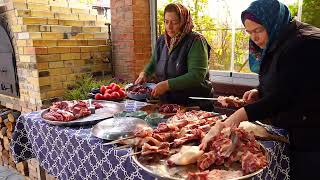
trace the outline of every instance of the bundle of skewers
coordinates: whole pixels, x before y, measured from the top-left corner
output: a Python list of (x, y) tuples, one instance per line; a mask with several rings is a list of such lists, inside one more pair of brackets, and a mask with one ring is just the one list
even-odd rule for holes
[(120, 148), (127, 147), (133, 147), (135, 152), (126, 156), (131, 156), (135, 155), (142, 161), (157, 161), (161, 159), (165, 159), (168, 167), (183, 166), (192, 164), (196, 164), (199, 170), (198, 172), (190, 172), (188, 176), (190, 180), (202, 177), (210, 177), (210, 173), (217, 173), (217, 169), (212, 170), (210, 167), (217, 165), (228, 167), (234, 162), (240, 163), (243, 171), (235, 172), (238, 176), (254, 172), (266, 166), (267, 164), (267, 159), (260, 145), (255, 139), (254, 135), (240, 128), (225, 128), (220, 122), (227, 118), (223, 116), (210, 112), (193, 110), (185, 113), (178, 113), (172, 117), (165, 123), (161, 123), (154, 129), (148, 127), (140, 128), (135, 131), (134, 136), (113, 141), (107, 144), (123, 144)]

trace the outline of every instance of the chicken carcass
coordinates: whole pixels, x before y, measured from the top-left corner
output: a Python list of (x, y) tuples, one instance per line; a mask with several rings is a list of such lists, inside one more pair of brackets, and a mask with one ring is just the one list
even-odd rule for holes
[(175, 165), (186, 165), (196, 163), (197, 161), (201, 156), (204, 152), (205, 151), (200, 150), (199, 146), (182, 146), (182, 147), (178, 153), (171, 156), (167, 161), (168, 165), (172, 166)]

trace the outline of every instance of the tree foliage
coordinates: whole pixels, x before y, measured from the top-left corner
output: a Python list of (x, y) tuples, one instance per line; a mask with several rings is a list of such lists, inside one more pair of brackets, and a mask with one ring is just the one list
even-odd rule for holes
[(302, 21), (308, 23), (317, 27), (320, 27), (320, 1), (318, 0), (303, 0), (302, 13)]
[[(232, 45), (232, 37), (231, 24), (229, 24), (230, 19), (230, 15), (229, 8), (225, 8), (226, 13), (225, 19), (217, 19), (210, 17), (207, 13), (208, 9), (213, 8), (208, 6), (208, 0), (167, 0), (167, 3), (179, 2), (187, 6), (190, 10), (194, 21), (195, 27), (194, 29), (204, 35), (211, 46), (212, 47), (209, 65), (210, 69), (223, 70), (230, 70), (231, 65)], [(248, 60), (248, 42), (249, 38), (243, 29), (237, 29), (235, 32), (234, 63), (234, 70), (242, 72), (250, 72), (247, 64)], [(320, 0), (303, 0), (302, 15), (302, 21), (320, 27)], [(158, 34), (163, 34), (164, 30), (163, 20), (164, 16), (163, 11), (164, 7), (158, 7)], [(297, 16), (298, 10), (298, 4), (297, 2), (288, 6), (293, 16)], [(226, 0), (221, 0), (222, 2)]]
[[(231, 43), (232, 39), (232, 33), (230, 28), (230, 24), (228, 24), (228, 16), (222, 23), (207, 14), (208, 6), (208, 0), (168, 0), (167, 3), (181, 3), (188, 7), (190, 11), (193, 18), (194, 26), (195, 24), (194, 30), (199, 32), (204, 35), (212, 48), (210, 58), (209, 65), (210, 69), (223, 70), (229, 70), (231, 61), (232, 45)], [(248, 48), (247, 49), (248, 39), (243, 30), (241, 30), (236, 32), (235, 55), (236, 70), (245, 69), (241, 68), (246, 61)], [(158, 7), (157, 15), (158, 23), (158, 33), (159, 35), (164, 33), (164, 11), (163, 13), (164, 7)], [(227, 14), (231, 14), (230, 13), (227, 8)]]
[[(318, 0), (303, 0), (302, 11), (302, 21), (315, 26), (318, 27), (320, 27), (320, 1)], [(290, 11), (292, 15), (293, 16), (297, 16), (298, 12), (298, 2), (295, 3), (289, 6)]]

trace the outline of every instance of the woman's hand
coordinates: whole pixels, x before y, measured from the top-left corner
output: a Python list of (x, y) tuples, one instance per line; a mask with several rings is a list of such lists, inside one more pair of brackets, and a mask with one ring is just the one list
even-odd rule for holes
[(164, 81), (162, 81), (157, 84), (156, 85), (154, 89), (152, 90), (151, 94), (153, 97), (157, 97), (163, 94), (169, 90), (169, 87), (168, 80)]
[(135, 84), (142, 84), (146, 82), (147, 82), (147, 77), (145, 73), (146, 72), (141, 72), (139, 75), (139, 76), (134, 83)]
[(249, 104), (254, 102), (258, 100), (259, 98), (259, 93), (257, 89), (251, 89), (253, 90), (247, 91), (245, 92), (243, 96), (243, 100), (247, 103), (249, 103)]
[(243, 107), (239, 109), (225, 120), (223, 123), (225, 127), (229, 127), (234, 128), (238, 127), (241, 122), (244, 121), (248, 120), (247, 114), (244, 108)]

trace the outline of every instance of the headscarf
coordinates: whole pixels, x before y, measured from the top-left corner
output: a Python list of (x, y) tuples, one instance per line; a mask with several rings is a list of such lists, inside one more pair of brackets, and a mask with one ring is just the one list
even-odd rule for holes
[(179, 3), (174, 3), (169, 5), (174, 5), (175, 8), (178, 16), (180, 17), (180, 24), (181, 28), (179, 33), (174, 37), (171, 38), (167, 33), (166, 31), (165, 33), (165, 40), (167, 47), (168, 45), (169, 53), (174, 49), (184, 36), (191, 32), (194, 26), (192, 20), (190, 12), (186, 7)]
[(258, 46), (250, 39), (249, 44), (249, 63), (251, 71), (256, 72), (254, 73), (259, 73), (260, 69), (261, 62), (264, 57), (266, 52), (270, 46), (275, 40), (279, 35), (281, 30), (289, 24), (291, 20), (291, 15), (286, 5), (283, 4), (277, 0), (256, 0), (250, 4), (250, 5), (246, 10), (242, 12), (241, 17), (243, 24), (246, 19), (252, 20), (262, 25), (266, 30), (268, 34), (269, 39), (265, 49), (262, 49)]

